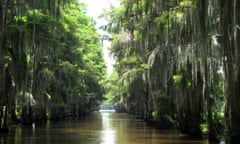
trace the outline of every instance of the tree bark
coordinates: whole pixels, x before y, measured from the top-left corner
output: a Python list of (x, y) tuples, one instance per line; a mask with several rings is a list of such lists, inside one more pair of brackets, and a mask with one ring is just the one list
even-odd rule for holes
[(239, 59), (240, 53), (240, 44), (239, 46), (240, 34), (239, 28), (240, 20), (239, 21), (240, 11), (239, 13), (240, 2), (237, 0), (230, 0), (226, 2), (227, 1), (223, 0), (221, 2), (221, 20), (222, 36), (224, 40), (223, 44), (224, 54), (223, 56), (224, 60), (225, 87), (225, 93), (227, 102), (226, 107), (226, 113), (225, 115), (226, 119), (226, 123), (228, 130), (228, 135), (230, 139), (230, 143), (235, 144), (240, 143), (240, 122), (239, 124), (240, 118), (240, 112), (239, 114), (240, 109), (239, 104), (240, 106), (240, 98), (238, 92), (239, 94), (240, 88), (240, 57)]
[(8, 130), (8, 110), (9, 102), (10, 94), (12, 83), (10, 74), (8, 66), (5, 70), (4, 89), (2, 97), (3, 99), (3, 106), (1, 108), (1, 119), (0, 132), (7, 132)]

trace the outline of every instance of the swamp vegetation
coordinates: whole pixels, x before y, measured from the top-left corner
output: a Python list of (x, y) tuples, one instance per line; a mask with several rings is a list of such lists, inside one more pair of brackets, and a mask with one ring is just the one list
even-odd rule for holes
[(2, 131), (7, 130), (8, 123), (20, 122), (23, 124), (42, 123), (46, 123), (47, 119), (56, 120), (63, 119), (67, 116), (83, 116), (92, 111), (98, 106), (103, 98), (104, 89), (103, 84), (106, 74), (106, 68), (103, 57), (99, 35), (95, 28), (95, 22), (85, 14), (86, 5), (74, 0), (1, 0), (0, 5), (0, 76), (0, 100), (1, 120), (0, 127)]
[(240, 13), (240, 2), (236, 0), (127, 0), (121, 0), (121, 5), (118, 7), (112, 7), (111, 11), (105, 12), (102, 16), (111, 22), (104, 27), (113, 37), (112, 45), (110, 49), (116, 61), (115, 66), (115, 71), (109, 79), (112, 91), (109, 95), (112, 103), (114, 103), (117, 109), (123, 108), (127, 111), (136, 115), (155, 125), (160, 128), (167, 128), (176, 127), (183, 133), (191, 137), (201, 137), (206, 135), (210, 141), (216, 141), (223, 139), (232, 144), (240, 142), (240, 112), (240, 98), (238, 94), (239, 90), (240, 79), (240, 61), (239, 57), (240, 47), (239, 43), (240, 39), (239, 19)]
[(115, 70), (108, 79), (100, 41), (100, 37), (95, 28), (95, 21), (85, 14), (86, 5), (73, 0), (0, 0), (0, 7), (0, 127), (1, 131), (7, 131), (8, 125), (12, 123), (32, 124), (33, 122), (43, 124), (48, 120), (61, 120), (68, 116), (81, 117), (97, 109), (105, 97), (114, 105), (116, 110), (130, 113), (149, 122), (159, 128), (176, 128), (190, 137), (207, 137), (211, 141), (218, 141), (224, 139), (227, 143), (236, 144), (240, 142), (240, 98), (238, 94), (240, 87), (240, 1), (236, 0), (120, 0), (120, 7), (111, 7), (111, 11), (105, 11), (101, 16), (108, 20), (109, 24), (102, 27), (110, 33), (112, 42), (110, 50), (115, 60)]

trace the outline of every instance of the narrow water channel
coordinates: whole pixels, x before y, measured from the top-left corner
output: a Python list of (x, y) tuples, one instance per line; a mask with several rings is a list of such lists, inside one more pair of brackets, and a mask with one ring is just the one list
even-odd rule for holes
[(160, 130), (149, 126), (141, 120), (135, 119), (127, 114), (112, 113), (106, 112), (101, 113), (95, 113), (91, 116), (87, 118), (80, 120), (72, 119), (66, 120), (62, 122), (50, 122), (45, 126), (35, 126), (35, 128), (29, 127), (11, 126), (9, 134), (0, 134), (0, 144), (209, 144), (203, 140), (194, 140), (188, 139), (181, 137), (179, 133), (175, 131), (171, 130)]

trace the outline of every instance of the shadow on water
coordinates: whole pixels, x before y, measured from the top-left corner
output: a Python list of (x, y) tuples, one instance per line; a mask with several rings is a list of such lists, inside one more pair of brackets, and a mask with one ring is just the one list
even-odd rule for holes
[(0, 134), (0, 144), (210, 144), (205, 140), (199, 140), (189, 139), (180, 135), (177, 131), (173, 130), (160, 130), (149, 126), (141, 120), (135, 119), (127, 114), (122, 114), (111, 112), (96, 112), (91, 116), (80, 120), (74, 119), (69, 119), (65, 121), (59, 122), (50, 122), (45, 126), (35, 126), (35, 128), (30, 127), (12, 126), (8, 134)]

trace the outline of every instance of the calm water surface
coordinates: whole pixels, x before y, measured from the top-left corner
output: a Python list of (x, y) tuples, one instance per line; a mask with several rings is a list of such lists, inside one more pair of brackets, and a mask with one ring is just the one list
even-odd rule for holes
[(10, 132), (7, 134), (0, 134), (0, 144), (209, 144), (205, 141), (201, 140), (196, 140), (186, 139), (182, 137), (178, 132), (170, 130), (162, 130), (156, 129), (147, 125), (142, 120), (138, 120), (133, 118), (127, 114), (109, 113), (95, 113), (90, 117), (80, 120), (70, 119), (63, 122), (53, 122), (49, 123), (45, 126), (35, 126), (35, 130), (31, 127), (25, 127), (15, 126), (10, 128)]

